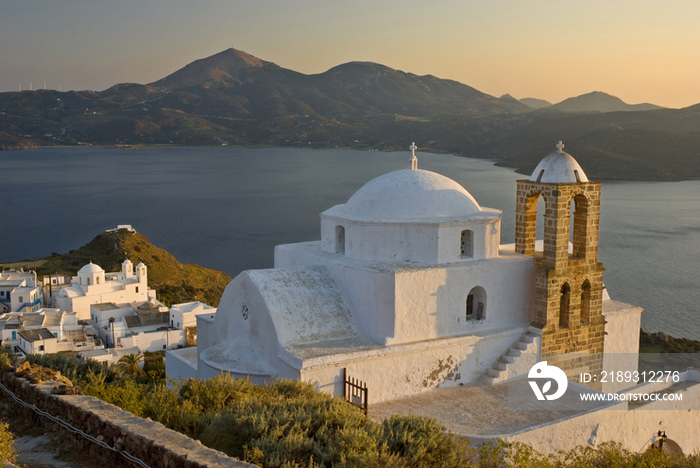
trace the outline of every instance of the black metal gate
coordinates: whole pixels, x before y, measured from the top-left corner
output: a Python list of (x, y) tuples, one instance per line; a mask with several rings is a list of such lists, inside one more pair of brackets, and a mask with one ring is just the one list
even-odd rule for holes
[(347, 376), (347, 369), (343, 368), (344, 390), (344, 398), (350, 403), (359, 407), (367, 416), (368, 408), (368, 389), (366, 383)]

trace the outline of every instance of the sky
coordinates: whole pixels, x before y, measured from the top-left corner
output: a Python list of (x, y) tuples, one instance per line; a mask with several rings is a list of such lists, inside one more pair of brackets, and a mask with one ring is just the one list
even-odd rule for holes
[(694, 0), (527, 0), (435, 0), (429, 1), (397, 0), (0, 0), (0, 92), (43, 88), (67, 90), (103, 90), (119, 82), (149, 83), (160, 79), (191, 62), (233, 47), (300, 73), (313, 74), (350, 61), (372, 61), (407, 72), (456, 80), (496, 97), (507, 93), (517, 98), (533, 97), (555, 102), (593, 91), (607, 92), (630, 104), (646, 102), (676, 108), (700, 103), (700, 1)]

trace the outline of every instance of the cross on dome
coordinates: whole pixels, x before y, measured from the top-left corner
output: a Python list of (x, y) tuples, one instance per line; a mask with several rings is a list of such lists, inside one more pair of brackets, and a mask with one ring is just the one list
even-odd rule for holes
[(560, 140), (557, 144), (556, 146), (559, 152), (563, 152), (564, 145), (562, 141)]
[(412, 150), (412, 157), (408, 160), (411, 164), (411, 169), (416, 170), (417, 168), (417, 158), (415, 154), (415, 149), (416, 151), (417, 147), (413, 141), (412, 145), (408, 148)]

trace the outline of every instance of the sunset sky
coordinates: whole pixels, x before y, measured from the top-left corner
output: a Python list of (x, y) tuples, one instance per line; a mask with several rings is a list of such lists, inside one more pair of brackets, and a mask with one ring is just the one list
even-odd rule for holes
[(118, 82), (149, 83), (165, 76), (192, 61), (234, 47), (281, 66), (310, 75), (349, 61), (372, 61), (419, 75), (430, 74), (459, 81), (497, 97), (507, 92), (517, 98), (534, 97), (554, 102), (593, 91), (608, 92), (631, 104), (647, 102), (669, 107), (683, 107), (700, 103), (700, 0), (535, 1), (487, 0), (356, 0), (351, 2), (331, 0), (0, 0), (0, 92), (41, 87), (45, 80), (48, 88), (103, 90)]

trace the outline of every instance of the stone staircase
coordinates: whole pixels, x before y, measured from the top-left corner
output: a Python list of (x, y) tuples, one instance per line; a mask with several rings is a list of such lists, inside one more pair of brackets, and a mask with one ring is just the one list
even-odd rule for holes
[(505, 354), (501, 355), (491, 368), (487, 370), (482, 379), (484, 383), (491, 385), (507, 381), (526, 376), (531, 367), (538, 362), (539, 349), (541, 344), (541, 335), (528, 331), (521, 336), (507, 351)]

